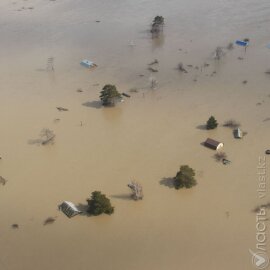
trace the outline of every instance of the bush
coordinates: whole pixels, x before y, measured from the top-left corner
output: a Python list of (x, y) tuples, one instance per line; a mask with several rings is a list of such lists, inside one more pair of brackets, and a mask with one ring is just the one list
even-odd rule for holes
[(104, 106), (114, 106), (116, 103), (121, 101), (122, 99), (121, 95), (117, 90), (117, 88), (113, 85), (108, 84), (106, 85), (105, 85), (100, 93), (100, 98)]
[(182, 165), (184, 166), (181, 166), (179, 171), (176, 175), (174, 179), (174, 185), (175, 189), (186, 188), (190, 188), (196, 185), (197, 183), (196, 179), (194, 178), (195, 174), (195, 171), (187, 165)]
[(110, 215), (114, 212), (114, 207), (112, 207), (110, 200), (103, 194), (99, 191), (93, 191), (90, 199), (87, 199), (87, 202), (89, 207), (87, 211), (88, 213), (96, 216), (104, 213)]
[(215, 129), (218, 125), (217, 121), (216, 120), (212, 115), (208, 120), (206, 126), (206, 127), (208, 130), (213, 129)]

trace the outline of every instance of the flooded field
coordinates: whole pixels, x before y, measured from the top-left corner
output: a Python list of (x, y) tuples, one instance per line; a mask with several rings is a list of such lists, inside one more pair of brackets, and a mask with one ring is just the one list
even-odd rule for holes
[[(270, 118), (270, 75), (265, 73), (270, 67), (269, 31), (270, 3), (265, 0), (211, 1), (189, 0), (142, 0), (136, 1), (70, 0), (2, 0), (0, 4), (0, 121), (1, 125), (0, 144), (0, 175), (8, 181), (0, 187), (0, 270), (89, 269), (106, 270), (113, 269), (146, 270), (180, 269), (201, 270), (254, 269), (249, 251), (256, 248), (256, 215), (252, 210), (257, 206), (270, 201), (270, 190), (261, 200), (258, 196), (258, 169), (259, 159), (269, 147)], [(84, 205), (92, 192), (99, 189), (109, 197), (115, 209), (114, 215), (94, 217), (79, 216), (69, 219), (56, 208), (64, 200)], [(168, 179), (174, 177), (180, 166), (186, 164), (195, 169), (198, 185), (190, 190), (175, 190)], [(121, 93), (126, 92), (132, 96), (114, 108), (103, 108), (99, 101), (99, 93), (106, 83), (115, 84)], [(200, 145), (208, 137), (222, 141), (231, 164), (224, 166), (213, 158), (215, 152)], [(136, 202), (130, 199), (127, 184), (134, 179), (143, 184), (144, 200)], [(153, 40), (149, 31), (151, 22), (157, 14), (165, 18), (165, 27), (159, 38)], [(247, 134), (242, 140), (234, 139), (231, 129), (221, 126), (225, 121), (232, 118), (236, 119)], [(38, 138), (43, 127), (53, 130), (56, 135), (54, 144), (45, 146), (31, 143)], [(246, 49), (236, 46), (231, 50), (225, 49), (229, 43), (244, 38), (250, 38), (250, 46)], [(202, 127), (212, 114), (220, 124), (218, 129), (208, 131)], [(79, 65), (82, 58), (97, 62), (98, 68), (89, 70)], [(213, 59), (213, 53), (218, 46), (224, 47), (225, 55), (219, 60)], [(148, 70), (149, 65), (155, 58), (160, 62), (154, 67), (159, 71), (153, 73)], [(47, 70), (48, 58), (53, 58), (54, 71)], [(44, 221), (49, 217), (55, 217), (55, 223), (44, 226)], [(177, 65), (182, 62), (188, 73), (178, 72)], [(151, 77), (157, 80), (157, 89), (151, 89)], [(69, 110), (60, 112), (55, 108), (60, 106)], [(266, 174), (270, 159), (266, 156)], [(138, 92), (129, 92), (136, 88)]]

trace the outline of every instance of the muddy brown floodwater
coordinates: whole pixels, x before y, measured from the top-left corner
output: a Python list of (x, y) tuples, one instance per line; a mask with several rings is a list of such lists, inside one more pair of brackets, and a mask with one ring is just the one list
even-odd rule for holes
[[(257, 170), (258, 160), (269, 147), (269, 122), (262, 121), (270, 116), (269, 77), (265, 72), (269, 67), (270, 50), (265, 46), (269, 43), (270, 5), (266, 0), (213, 1), (209, 0), (151, 0), (147, 1), (63, 0), (2, 0), (0, 4), (0, 121), (1, 125), (0, 144), (0, 175), (7, 180), (6, 185), (0, 185), (0, 270), (74, 270), (94, 269), (99, 270), (139, 269), (174, 270), (253, 269), (249, 250), (256, 246), (256, 216), (251, 209), (270, 200), (269, 190), (264, 199), (259, 199), (257, 194), (258, 180)], [(112, 216), (89, 217), (79, 216), (69, 219), (57, 210), (57, 205), (66, 200), (83, 205), (93, 190), (99, 190), (108, 195), (116, 210)], [(171, 188), (169, 179), (175, 175), (180, 165), (188, 164), (195, 169), (198, 185), (190, 190), (177, 190)], [(101, 108), (99, 101), (99, 92), (105, 83), (115, 84), (120, 91), (132, 95), (115, 108)], [(208, 137), (222, 141), (230, 163), (227, 167), (213, 159), (214, 152), (200, 145)], [(250, 45), (247, 50), (236, 46), (218, 61), (213, 59), (213, 53), (218, 46), (225, 47), (235, 39), (250, 38)], [(151, 21), (156, 14), (165, 17), (164, 33), (158, 39), (152, 40), (148, 32)], [(233, 139), (232, 130), (221, 126), (223, 122), (234, 117), (248, 133), (242, 140)], [(130, 200), (127, 184), (133, 179), (143, 184), (144, 200), (136, 202)], [(43, 127), (52, 130), (56, 136), (53, 144), (42, 145), (28, 143), (37, 140)], [(221, 125), (217, 130), (205, 131), (202, 125), (213, 114)], [(90, 71), (78, 64), (83, 58), (96, 62), (98, 67)], [(157, 58), (159, 63), (152, 66), (159, 71), (151, 74), (147, 65)], [(55, 217), (55, 222), (47, 226), (42, 225), (47, 217)], [(150, 76), (157, 80), (157, 89), (150, 89)], [(175, 70), (181, 61), (188, 73)], [(54, 71), (46, 71), (48, 62), (54, 66)], [(56, 107), (66, 107), (69, 111), (58, 111)], [(138, 89), (137, 93), (128, 91), (133, 88)], [(17, 224), (16, 230), (12, 229), (12, 224)]]

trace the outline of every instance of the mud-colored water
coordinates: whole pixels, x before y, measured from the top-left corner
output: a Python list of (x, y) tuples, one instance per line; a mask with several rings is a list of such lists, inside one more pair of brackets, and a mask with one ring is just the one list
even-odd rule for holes
[[(9, 181), (5, 186), (0, 185), (0, 270), (87, 269), (107, 270), (126, 269), (153, 269), (157, 270), (196, 269), (253, 269), (249, 249), (256, 249), (256, 217), (251, 209), (270, 200), (269, 191), (264, 199), (259, 199), (257, 191), (258, 183), (257, 167), (259, 158), (269, 146), (270, 121), (262, 121), (270, 116), (269, 77), (264, 73), (269, 67), (270, 50), (265, 46), (269, 43), (270, 11), (269, 1), (241, 0), (236, 1), (162, 0), (142, 1), (86, 1), (2, 0), (0, 4), (0, 121), (1, 125), (0, 146), (0, 174)], [(93, 190), (100, 190), (109, 196), (116, 211), (112, 216), (89, 217), (81, 216), (69, 219), (57, 210), (57, 205), (65, 200), (84, 205)], [(99, 101), (99, 92), (105, 83), (114, 83), (121, 92), (137, 87), (139, 93), (131, 93), (131, 98), (113, 108), (101, 108)], [(182, 164), (188, 164), (196, 170), (198, 185), (192, 189), (176, 191), (165, 178), (173, 177)], [(200, 145), (208, 137), (223, 141), (225, 145), (224, 149), (232, 163), (226, 167), (213, 159), (214, 152)], [(217, 46), (227, 46), (230, 41), (250, 37), (251, 44), (246, 51), (237, 46), (217, 62), (211, 55)], [(165, 17), (164, 34), (159, 40), (152, 40), (148, 31), (152, 18), (159, 13)], [(145, 199), (136, 203), (129, 199), (127, 184), (133, 178), (143, 184)], [(43, 127), (55, 131), (56, 139), (53, 145), (42, 146), (29, 144), (29, 140), (37, 139)], [(221, 126), (229, 118), (236, 118), (248, 134), (241, 140), (234, 139), (231, 130)], [(213, 114), (221, 125), (216, 131), (206, 131), (200, 126)], [(91, 71), (80, 66), (79, 62), (85, 58), (95, 61), (99, 67)], [(157, 73), (151, 74), (146, 67), (153, 59), (158, 59)], [(48, 57), (54, 57), (54, 72), (45, 71)], [(149, 76), (154, 76), (158, 82), (157, 90), (150, 89)], [(183, 75), (175, 69), (180, 61), (189, 72)], [(44, 226), (43, 222), (49, 216), (56, 217), (55, 223)], [(56, 106), (68, 107), (69, 112), (57, 112)], [(19, 224), (19, 229), (10, 228), (13, 223)], [(135, 46), (128, 46), (133, 41)]]

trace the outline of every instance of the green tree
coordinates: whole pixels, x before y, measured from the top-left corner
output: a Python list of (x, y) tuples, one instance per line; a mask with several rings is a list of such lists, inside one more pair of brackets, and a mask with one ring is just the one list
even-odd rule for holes
[(196, 179), (194, 178), (195, 174), (195, 171), (187, 165), (182, 165), (184, 166), (181, 166), (179, 171), (176, 175), (174, 179), (174, 183), (175, 189), (186, 188), (190, 188), (196, 185), (197, 183)]
[(108, 84), (106, 85), (105, 85), (100, 93), (100, 98), (104, 106), (113, 106), (122, 99), (121, 95), (117, 90), (117, 88), (113, 85)]
[(218, 125), (217, 120), (213, 117), (215, 116), (211, 116), (208, 120), (206, 124), (206, 128), (209, 130), (211, 129), (215, 129)]
[(104, 213), (110, 215), (114, 212), (114, 208), (111, 204), (110, 200), (103, 194), (99, 191), (94, 191), (93, 193), (92, 191), (91, 198), (89, 199), (87, 199), (88, 206), (89, 206), (87, 211), (91, 214), (96, 216), (101, 214)]
[(153, 21), (153, 25), (154, 24), (164, 25), (164, 20), (163, 16), (156, 16)]
[(156, 16), (153, 21), (152, 24), (151, 32), (157, 34), (163, 30), (164, 20), (165, 19), (161, 16)]

